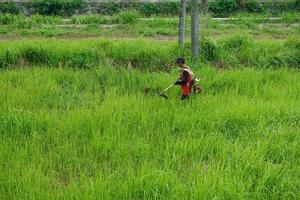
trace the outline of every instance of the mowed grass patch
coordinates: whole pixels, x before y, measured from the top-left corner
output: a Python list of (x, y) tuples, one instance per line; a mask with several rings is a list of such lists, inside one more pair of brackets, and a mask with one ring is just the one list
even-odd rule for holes
[[(290, 69), (235, 69), (220, 71), (204, 66), (194, 66), (194, 72), (202, 78), (203, 94), (192, 97), (189, 102), (179, 102), (179, 88), (175, 88), (168, 92), (169, 100), (162, 99), (156, 94), (178, 76), (177, 72), (165, 73), (152, 73), (133, 70), (123, 70), (110, 67), (100, 67), (90, 70), (57, 69), (44, 67), (1, 71), (0, 84), (0, 137), (1, 141), (0, 154), (0, 193), (3, 198), (41, 198), (54, 199), (58, 198), (143, 199), (270, 199), (299, 199), (300, 176), (299, 172), (300, 114), (299, 106), (300, 88), (299, 71)], [(143, 93), (146, 86), (152, 90), (147, 94)]]
[[(174, 17), (168, 18), (157, 17), (145, 18), (140, 18), (137, 12), (122, 12), (117, 15), (109, 16), (91, 14), (87, 15), (76, 15), (68, 19), (62, 19), (61, 17), (53, 16), (32, 15), (28, 17), (21, 15), (4, 14), (0, 15), (0, 32), (1, 38), (20, 37), (20, 36), (30, 38), (34, 37), (51, 38), (55, 37), (60, 38), (87, 38), (91, 37), (120, 38), (129, 38), (144, 37), (163, 40), (177, 40), (178, 28), (178, 18)], [(291, 12), (282, 14), (277, 18), (270, 18), (270, 15), (254, 14), (239, 14), (228, 19), (213, 19), (208, 15), (204, 16), (200, 16), (200, 34), (212, 38), (221, 38), (238, 33), (249, 34), (257, 40), (267, 39), (269, 38), (282, 40), (291, 37), (299, 37), (299, 14)], [(190, 38), (190, 18), (186, 17), (186, 33), (187, 39)]]

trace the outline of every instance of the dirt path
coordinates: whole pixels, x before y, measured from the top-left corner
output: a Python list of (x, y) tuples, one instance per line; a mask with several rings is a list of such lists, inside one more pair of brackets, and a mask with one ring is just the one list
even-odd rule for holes
[[(170, 41), (174, 42), (178, 41), (176, 36), (171, 36), (157, 35), (150, 37), (136, 37), (116, 36), (109, 37), (94, 35), (96, 36), (90, 35), (91, 36), (77, 35), (66, 35), (50, 37), (34, 36), (26, 36), (4, 35), (0, 35), (0, 41), (4, 41), (31, 40), (42, 40), (40, 39), (49, 40), (53, 39), (56, 40), (90, 40), (88, 39), (95, 40), (107, 39), (116, 40), (133, 40), (140, 39), (158, 41)], [(269, 40), (284, 40), (287, 38), (283, 36), (268, 36), (254, 35), (253, 37), (256, 41)], [(212, 36), (209, 36), (213, 38), (215, 39), (222, 38), (222, 34), (216, 34)], [(186, 36), (186, 41), (190, 41), (190, 37)]]
[(110, 37), (96, 36), (98, 35), (93, 36), (75, 35), (66, 35), (50, 37), (34, 36), (26, 36), (6, 35), (0, 35), (0, 41), (15, 40), (32, 40), (47, 39), (51, 39), (74, 40), (80, 40), (97, 39), (101, 40), (102, 39), (110, 39), (114, 40), (115, 39), (119, 40), (123, 39), (128, 40), (135, 40), (141, 38), (141, 39), (145, 39), (161, 41), (176, 41), (177, 39), (177, 37), (169, 36), (158, 35), (151, 37), (134, 37), (114, 36)]
[[(249, 20), (253, 19), (258, 20), (267, 20), (271, 21), (278, 20), (282, 20), (282, 18), (278, 17), (262, 18), (264, 17), (258, 18), (236, 18), (232, 17), (234, 18), (211, 18), (212, 20), (219, 21), (238, 20), (236, 21), (241, 20)], [(164, 20), (178, 20), (178, 18), (140, 18), (140, 20), (148, 21), (157, 19)]]

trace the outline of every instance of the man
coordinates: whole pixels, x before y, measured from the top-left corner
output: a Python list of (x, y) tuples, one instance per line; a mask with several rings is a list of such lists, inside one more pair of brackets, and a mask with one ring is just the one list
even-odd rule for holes
[(178, 79), (175, 83), (175, 85), (181, 85), (181, 91), (182, 97), (181, 95), (181, 100), (185, 100), (189, 98), (191, 91), (191, 87), (193, 79), (193, 74), (190, 68), (190, 67), (185, 64), (185, 59), (183, 58), (178, 58), (176, 64), (181, 68), (181, 72), (180, 79)]

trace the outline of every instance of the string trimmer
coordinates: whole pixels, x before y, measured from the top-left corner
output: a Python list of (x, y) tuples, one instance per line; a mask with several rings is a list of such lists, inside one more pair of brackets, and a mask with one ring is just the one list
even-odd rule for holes
[(160, 95), (158, 96), (164, 97), (162, 98), (168, 99), (168, 95), (167, 97), (166, 94), (163, 94), (175, 85), (173, 84), (169, 86), (167, 88), (158, 94)]

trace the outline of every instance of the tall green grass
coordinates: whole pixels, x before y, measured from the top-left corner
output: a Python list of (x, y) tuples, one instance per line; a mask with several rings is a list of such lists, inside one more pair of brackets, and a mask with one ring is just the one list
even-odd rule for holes
[(117, 23), (124, 24), (135, 24), (137, 23), (140, 16), (140, 14), (138, 12), (134, 11), (129, 11), (125, 12), (122, 12), (118, 14), (116, 19)]
[[(26, 17), (23, 15), (4, 14), (1, 14), (0, 17), (0, 24), (3, 25), (19, 25), (25, 23), (30, 23), (34, 25), (49, 24), (58, 24), (62, 23), (62, 18), (58, 16), (51, 16), (33, 15), (29, 16), (31, 17)], [(17, 28), (21, 28), (23, 27), (19, 27)]]
[(132, 25), (137, 23), (140, 17), (140, 16), (137, 12), (133, 11), (128, 11), (126, 12), (122, 12), (118, 14), (113, 16), (93, 15), (85, 15), (73, 16), (71, 19), (71, 23), (76, 24), (130, 24)]
[[(62, 17), (58, 16), (53, 16), (37, 15), (39, 14), (28, 16), (30, 17), (25, 17), (24, 15), (4, 14), (0, 14), (0, 24), (3, 25), (13, 25), (25, 23), (30, 23), (34, 25), (61, 24), (71, 24), (69, 23), (76, 24), (118, 24), (116, 23), (125, 24), (133, 24), (137, 23), (140, 17), (140, 16), (137, 12), (131, 11), (127, 11), (129, 12), (122, 12), (114, 16), (91, 15), (80, 15), (72, 16), (70, 19), (62, 20)], [(17, 28), (21, 28), (23, 27), (19, 27)]]
[(82, 16), (73, 16), (71, 19), (71, 23), (74, 24), (113, 24), (115, 20), (114, 18), (110, 17), (108, 17), (100, 15), (84, 15)]
[[(0, 43), (0, 68), (23, 66), (44, 65), (51, 67), (63, 67), (67, 66), (77, 68), (91, 68), (101, 64), (110, 64), (121, 69), (125, 66), (128, 68), (134, 68), (151, 71), (156, 70), (169, 70), (175, 59), (180, 56), (185, 56), (189, 61), (190, 49), (190, 44), (186, 44), (186, 48), (183, 52), (175, 42), (171, 42), (144, 40), (139, 40), (135, 41), (131, 40), (120, 41), (102, 40), (86, 40), (80, 41), (58, 40), (26, 40), (22, 41), (8, 41)], [(236, 35), (216, 41), (203, 38), (200, 45), (200, 62), (210, 63), (218, 67), (224, 68), (233, 67), (254, 67), (258, 68), (271, 67), (290, 67), (299, 68), (300, 58), (300, 47), (298, 39), (290, 39), (282, 42), (270, 41), (255, 41), (250, 37), (242, 35)]]
[(238, 13), (229, 17), (231, 19), (230, 22), (231, 23), (239, 23), (241, 24), (246, 22), (259, 23), (257, 24), (268, 23), (287, 23), (285, 24), (294, 23), (298, 23), (300, 20), (300, 14), (297, 12), (285, 12), (273, 17), (271, 13), (260, 14), (246, 13)]
[[(195, 73), (201, 77), (204, 93), (184, 103), (179, 101), (179, 88), (173, 88), (168, 94), (169, 100), (160, 99), (156, 93), (176, 79), (179, 73), (146, 73), (134, 70), (117, 70), (108, 66), (87, 70), (40, 68), (1, 71), (0, 82), (0, 196), (4, 199), (202, 199), (300, 199), (300, 153), (299, 149), (300, 141), (300, 86), (299, 71), (288, 69), (239, 69), (219, 71), (209, 67), (194, 66)], [(148, 94), (143, 93), (145, 87), (151, 88)]]

